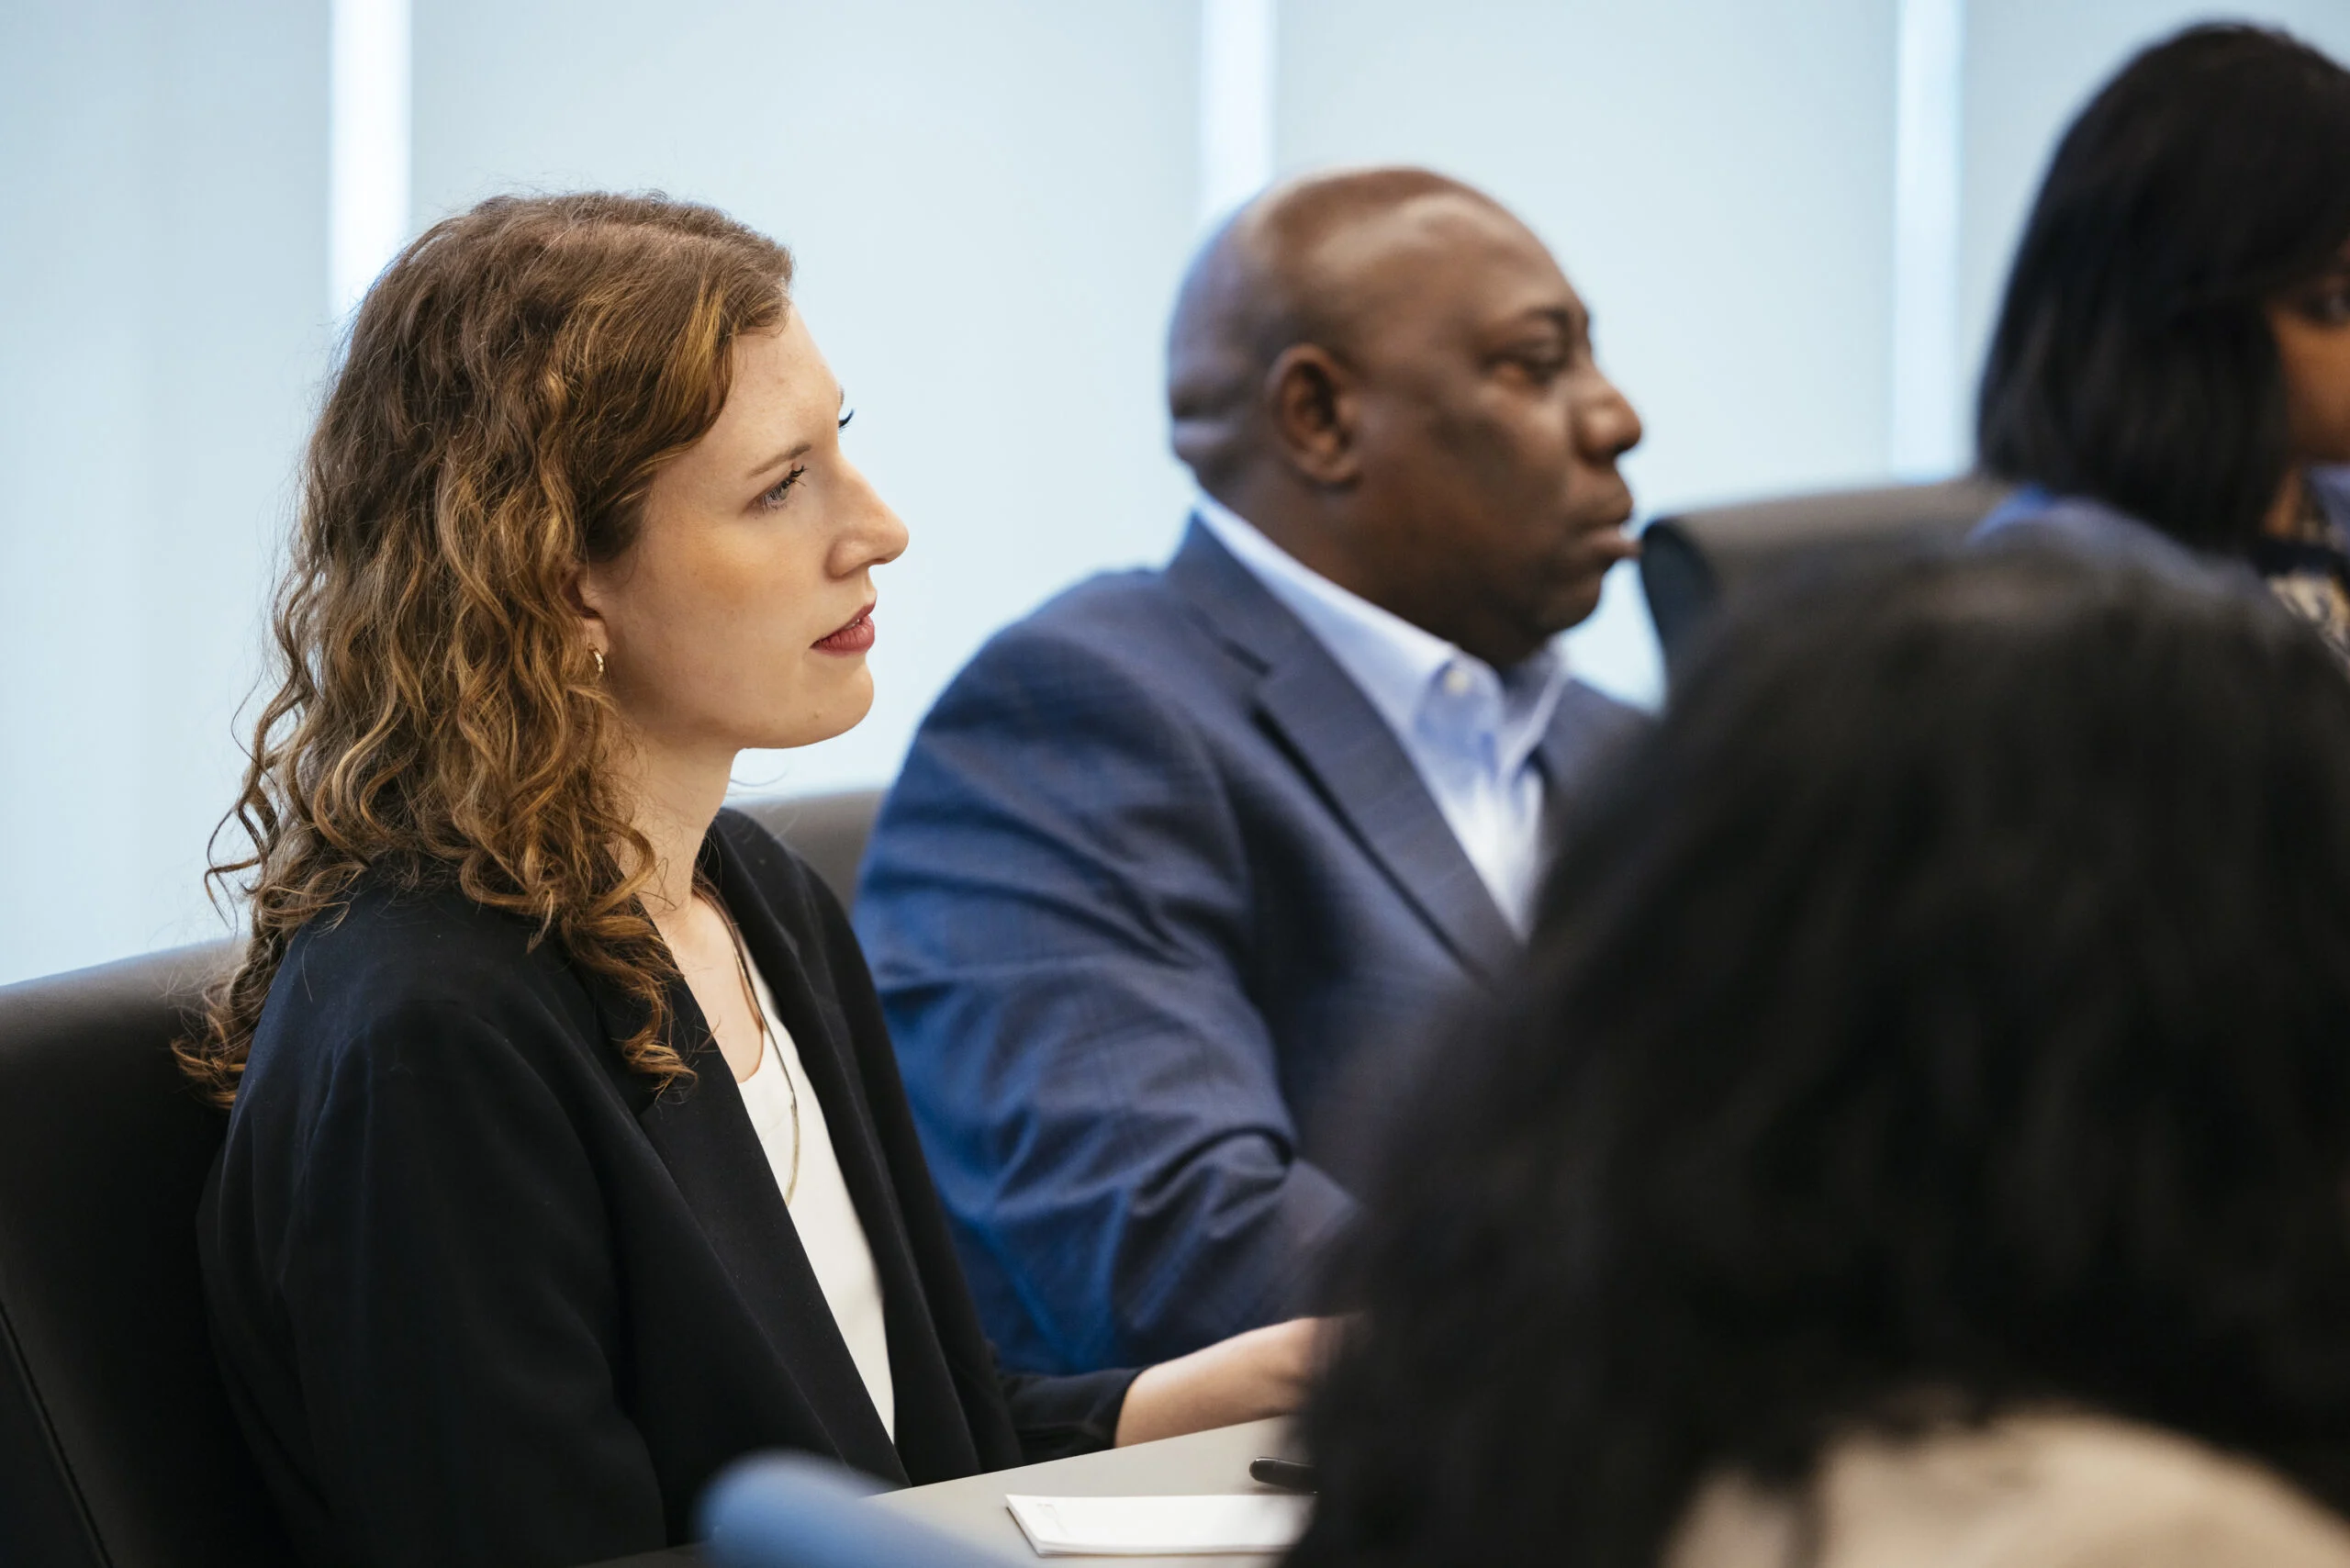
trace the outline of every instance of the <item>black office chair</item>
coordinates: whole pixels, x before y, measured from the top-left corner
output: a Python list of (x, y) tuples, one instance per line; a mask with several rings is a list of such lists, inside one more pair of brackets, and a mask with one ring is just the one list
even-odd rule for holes
[(176, 950), (0, 989), (0, 1562), (62, 1568), (261, 1568), (294, 1561), (232, 1416), (208, 1344), (197, 1260), (194, 1214), (226, 1119), (194, 1096), (169, 1050), (200, 984), (229, 960), (228, 943)]
[[(0, 989), (0, 1564), (69, 1568), (270, 1568), (293, 1558), (230, 1411), (207, 1338), (194, 1217), (226, 1117), (195, 1097), (170, 1053), (202, 983), (229, 961), (231, 946), (217, 942)], [(743, 803), (801, 854), (847, 902), (881, 793), (871, 790)]]
[(1841, 552), (1894, 545), (1908, 540), (1962, 540), (2009, 491), (2002, 482), (1970, 476), (1940, 483), (1832, 491), (1686, 511), (1652, 521), (1641, 535), (1641, 581), (1669, 666), (1686, 655), (1694, 635), (1719, 605), (1796, 565)]
[(878, 789), (829, 793), (738, 800), (728, 803), (754, 817), (804, 858), (846, 907), (853, 906), (857, 878), (869, 835), (885, 792)]

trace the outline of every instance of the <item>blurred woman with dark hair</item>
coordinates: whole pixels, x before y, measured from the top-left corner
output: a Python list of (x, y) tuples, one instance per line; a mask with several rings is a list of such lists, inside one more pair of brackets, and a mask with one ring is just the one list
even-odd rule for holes
[(1305, 1417), (1323, 1495), (1291, 1568), (1573, 1563), (1582, 1568), (2350, 1564), (2350, 690), (2318, 640), (2273, 605), (2209, 577), (2024, 547), (1907, 564), (1757, 604), (1677, 688), (1668, 715), (1588, 803), (1555, 874), (1525, 971), (1484, 1026), (1429, 1073), (1375, 1184), (1348, 1293), (1367, 1308)]
[(1977, 415), (1982, 465), (2026, 487), (1983, 524), (1988, 533), (2031, 525), (2091, 546), (2173, 554), (2163, 542), (2244, 563), (2350, 658), (2350, 476), (2326, 467), (2350, 462), (2350, 72), (2285, 34), (2236, 25), (2193, 28), (2138, 55), (2093, 99), (2062, 140), (2024, 231), (1987, 358)]

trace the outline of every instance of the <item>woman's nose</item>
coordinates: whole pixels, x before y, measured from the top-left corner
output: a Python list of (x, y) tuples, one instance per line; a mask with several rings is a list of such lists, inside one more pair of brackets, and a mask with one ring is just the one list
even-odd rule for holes
[(911, 536), (904, 523), (860, 472), (852, 470), (857, 515), (854, 525), (844, 532), (840, 558), (841, 576), (892, 562), (905, 551)]

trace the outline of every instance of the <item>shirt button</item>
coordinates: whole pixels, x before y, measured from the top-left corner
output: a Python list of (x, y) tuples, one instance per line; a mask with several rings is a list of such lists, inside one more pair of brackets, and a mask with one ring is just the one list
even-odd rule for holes
[(1469, 695), (1474, 683), (1472, 675), (1467, 668), (1456, 664), (1448, 666), (1443, 677), (1443, 688), (1448, 694), (1457, 697)]

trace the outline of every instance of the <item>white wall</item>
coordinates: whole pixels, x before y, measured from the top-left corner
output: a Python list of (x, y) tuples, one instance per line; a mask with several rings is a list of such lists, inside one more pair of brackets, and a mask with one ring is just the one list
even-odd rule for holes
[[(914, 550), (882, 577), (881, 702), (866, 727), (828, 745), (746, 764), (747, 789), (813, 789), (886, 778), (935, 689), (988, 632), (1090, 570), (1158, 559), (1173, 543), (1187, 487), (1166, 452), (1158, 398), (1163, 318), (1198, 227), (1200, 0), (413, 0), (413, 218), (419, 223), (514, 185), (655, 186), (722, 205), (798, 250), (801, 303), (859, 409), (852, 447), (914, 529)], [(202, 848), (238, 772), (230, 719), (253, 682), (270, 559), (287, 522), (300, 439), (328, 362), (326, 0), (8, 0), (0, 6), (0, 982), (208, 934)], [(1887, 470), (1895, 0), (1278, 0), (1272, 121), (1278, 170), (1393, 158), (1435, 164), (1488, 186), (1546, 235), (1598, 312), (1602, 356), (1647, 417), (1651, 438), (1629, 469), (1644, 509), (1883, 476)], [(1971, 379), (2015, 228), (2061, 121), (2130, 49), (2192, 14), (2171, 0), (1965, 0), (1959, 376)], [(1572, 651), (1590, 677), (1635, 697), (1656, 691), (1654, 644), (1628, 571)], [(2346, 0), (2265, 0), (2259, 11), (2350, 57)]]
[(261, 593), (324, 352), (324, 16), (304, 0), (10, 0), (0, 7), (0, 982), (208, 935), (199, 879), (207, 834), (232, 795), (239, 764), (230, 721), (254, 678)]

